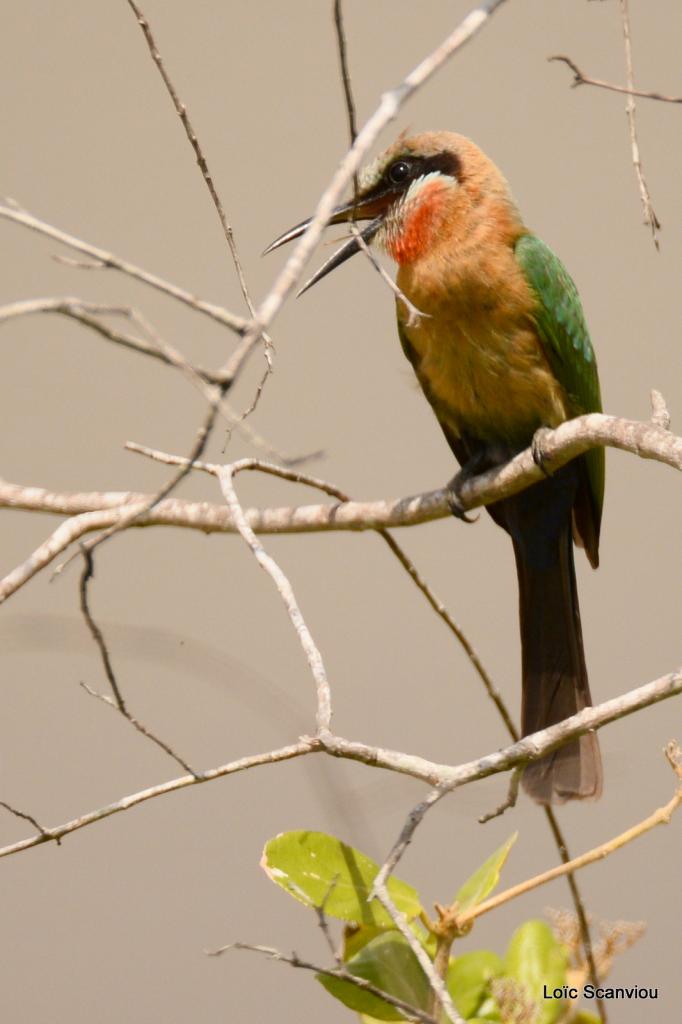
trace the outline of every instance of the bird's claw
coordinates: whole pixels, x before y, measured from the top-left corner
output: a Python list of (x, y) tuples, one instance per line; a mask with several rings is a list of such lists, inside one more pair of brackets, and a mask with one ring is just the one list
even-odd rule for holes
[(459, 488), (461, 481), (462, 473), (459, 473), (451, 480), (447, 486), (446, 492), (448, 508), (453, 516), (468, 524), (476, 522), (478, 516), (470, 516), (462, 503), (459, 492)]
[(552, 475), (548, 468), (548, 464), (550, 460), (546, 450), (546, 443), (547, 437), (553, 432), (545, 427), (541, 427), (536, 430), (531, 442), (531, 452), (534, 462), (548, 479)]

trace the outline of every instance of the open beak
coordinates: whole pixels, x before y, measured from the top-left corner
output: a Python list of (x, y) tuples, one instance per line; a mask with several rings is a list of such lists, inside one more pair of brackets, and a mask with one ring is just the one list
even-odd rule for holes
[[(395, 195), (394, 190), (385, 190), (377, 194), (360, 197), (336, 208), (328, 223), (332, 225), (343, 223), (369, 220), (371, 222), (359, 232), (360, 238), (367, 244), (371, 243), (383, 224), (385, 215)], [(337, 267), (361, 250), (361, 244), (357, 236), (353, 236), (340, 247), (304, 285), (298, 293), (299, 296)], [(263, 256), (304, 234), (313, 219), (309, 218), (280, 236), (264, 250)]]

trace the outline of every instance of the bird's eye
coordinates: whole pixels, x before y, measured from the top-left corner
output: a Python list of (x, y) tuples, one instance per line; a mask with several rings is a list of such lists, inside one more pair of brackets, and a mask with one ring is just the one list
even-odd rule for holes
[(407, 181), (411, 172), (411, 165), (405, 160), (399, 160), (390, 166), (388, 173), (388, 178), (392, 184), (399, 185)]

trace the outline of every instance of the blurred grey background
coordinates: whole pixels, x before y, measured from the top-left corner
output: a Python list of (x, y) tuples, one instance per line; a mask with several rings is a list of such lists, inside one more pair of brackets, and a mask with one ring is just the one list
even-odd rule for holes
[[(308, 975), (241, 953), (209, 960), (203, 950), (239, 938), (326, 958), (313, 917), (270, 883), (257, 865), (264, 841), (282, 829), (329, 829), (381, 860), (424, 786), (361, 766), (315, 758), (261, 769), (157, 800), (2, 863), (2, 1017), (31, 1024), (96, 1021), (185, 1022), (351, 1019)], [(638, 122), (645, 171), (663, 228), (660, 254), (644, 229), (621, 96), (591, 89), (571, 90), (569, 70), (545, 59), (564, 52), (595, 77), (624, 82), (623, 37), (616, 3), (530, 0), (506, 4), (487, 29), (409, 104), (381, 142), (387, 145), (401, 129), (450, 128), (470, 135), (502, 166), (530, 225), (560, 254), (579, 286), (598, 355), (607, 412), (647, 419), (651, 386), (664, 392), (678, 433), (682, 424), (680, 281), (682, 152), (679, 107), (639, 101)], [(226, 245), (185, 137), (126, 2), (3, 2), (0, 70), (3, 151), (0, 190), (45, 219), (240, 312), (242, 305)], [(308, 670), (279, 598), (240, 539), (160, 529), (128, 532), (101, 550), (91, 597), (131, 709), (193, 763), (206, 767), (290, 741), (312, 727), (314, 693)], [(142, 0), (168, 68), (194, 120), (234, 230), (252, 293), (262, 298), (285, 256), (258, 257), (271, 238), (310, 212), (348, 142), (329, 1), (270, 2)], [(505, 732), (463, 653), (382, 545), (370, 534), (272, 538), (266, 544), (288, 573), (330, 669), (338, 732), (455, 764), (505, 744)], [(454, 473), (451, 455), (398, 347), (391, 293), (359, 257), (281, 314), (274, 326), (275, 369), (251, 423), (287, 452), (326, 451), (312, 468), (358, 497), (400, 496), (440, 485)], [(64, 489), (156, 489), (168, 471), (123, 451), (126, 439), (186, 453), (204, 408), (196, 391), (175, 372), (107, 344), (73, 323), (45, 317), (2, 325), (2, 476), (20, 483)], [(78, 568), (73, 566), (53, 583), (45, 572), (2, 607), (1, 797), (51, 825), (178, 774), (175, 765), (77, 684), (106, 689), (100, 662), (77, 609)], [(601, 570), (593, 574), (578, 554), (583, 621), (594, 699), (612, 698), (679, 664), (680, 582), (679, 478), (662, 466), (610, 451)], [(401, 532), (400, 539), (472, 640), (515, 713), (520, 699), (516, 585), (508, 539), (483, 515), (473, 528), (449, 520)], [(580, 884), (594, 918), (648, 920), (647, 936), (615, 965), (613, 983), (660, 987), (649, 1020), (673, 1020), (679, 1012), (679, 834), (679, 820), (581, 874)], [(479, 827), (476, 817), (501, 801), (507, 780), (499, 776), (449, 797), (430, 814), (400, 868), (428, 901), (449, 899), (467, 874), (515, 828), (521, 833), (503, 877), (510, 884), (557, 862), (543, 815), (525, 799), (501, 820)], [(2, 222), (2, 301), (63, 294), (141, 307), (167, 339), (201, 364), (220, 365), (235, 341), (210, 321), (112, 272), (76, 270), (50, 260), (58, 245)], [(666, 703), (603, 730), (606, 788), (600, 804), (563, 808), (559, 816), (575, 854), (604, 841), (668, 800), (674, 784), (660, 748), (682, 725), (679, 701)], [(464, 16), (471, 2), (348, 1), (345, 6), (350, 60), (360, 119)], [(679, 94), (682, 9), (676, 0), (632, 1), (633, 41), (638, 85)], [(550, 906), (571, 906), (566, 882), (558, 881), (480, 921), (460, 949), (504, 948), (516, 923)], [(4, 511), (0, 539), (2, 573), (21, 561), (57, 523), (42, 515)], [(269, 479), (239, 482), (244, 503), (305, 503), (312, 492)], [(247, 407), (263, 364), (256, 358), (232, 400)], [(1, 811), (0, 842), (17, 841), (31, 828)], [(216, 484), (193, 476), (180, 493), (219, 501)], [(641, 1005), (621, 1002), (611, 1010), (618, 1024), (643, 1020)], [(226, 458), (251, 451), (235, 437)], [(226, 435), (218, 430), (211, 454), (220, 458)]]

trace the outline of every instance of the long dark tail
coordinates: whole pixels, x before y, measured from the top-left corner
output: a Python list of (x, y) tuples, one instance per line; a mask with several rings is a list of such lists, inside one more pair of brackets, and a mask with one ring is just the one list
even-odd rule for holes
[[(591, 704), (584, 653), (574, 565), (571, 518), (577, 485), (577, 474), (572, 463), (556, 475), (493, 507), (494, 516), (512, 536), (518, 573), (523, 687), (522, 712), (522, 732), (526, 735), (561, 721)], [(523, 775), (523, 786), (532, 798), (543, 804), (598, 797), (602, 787), (601, 759), (596, 734), (587, 734), (528, 766)]]

